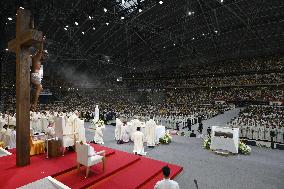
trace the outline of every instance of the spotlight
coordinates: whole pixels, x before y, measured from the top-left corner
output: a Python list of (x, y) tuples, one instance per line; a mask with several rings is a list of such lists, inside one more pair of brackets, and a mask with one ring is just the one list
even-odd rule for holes
[(67, 28), (66, 27), (63, 29), (67, 31)]
[(175, 46), (177, 44), (174, 43), (173, 45)]
[(225, 2), (223, 1), (225, 0), (220, 0), (221, 3)]
[(137, 10), (140, 12), (142, 12), (142, 9)]
[(78, 25), (78, 22), (75, 22), (75, 25)]
[(107, 12), (107, 10), (108, 9), (104, 8), (104, 12)]
[(107, 21), (106, 23), (107, 27), (109, 24)]
[(193, 11), (189, 11), (188, 14), (190, 16), (194, 14), (194, 12)]
[(21, 9), (25, 9), (23, 7), (19, 7)]
[(196, 39), (194, 38), (193, 36), (192, 40)]
[(7, 51), (8, 51), (8, 48), (4, 49)]
[(8, 20), (11, 21), (13, 19), (10, 17), (8, 17)]
[(94, 30), (95, 30), (95, 27), (91, 28)]
[(218, 31), (216, 30), (213, 32), (218, 33)]
[(82, 32), (83, 36), (85, 33), (83, 30)]
[(121, 19), (124, 20), (126, 18), (122, 16)]
[(159, 4), (163, 4), (163, 1), (159, 1)]
[(66, 29), (67, 28), (70, 26), (66, 25)]
[(87, 17), (91, 20), (93, 18), (90, 16)]
[(202, 33), (203, 36), (206, 34)]

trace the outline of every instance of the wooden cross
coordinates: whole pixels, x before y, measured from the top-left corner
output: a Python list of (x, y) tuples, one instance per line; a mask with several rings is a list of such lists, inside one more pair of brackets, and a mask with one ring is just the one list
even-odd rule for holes
[(31, 12), (28, 10), (19, 9), (17, 12), (16, 31), (16, 38), (8, 42), (8, 47), (9, 51), (16, 53), (16, 166), (24, 166), (30, 164), (30, 146), (29, 142), (30, 138), (30, 68), (32, 59), (31, 59), (29, 51), (29, 47), (34, 46), (42, 41), (42, 32), (34, 30), (30, 28), (31, 18)]

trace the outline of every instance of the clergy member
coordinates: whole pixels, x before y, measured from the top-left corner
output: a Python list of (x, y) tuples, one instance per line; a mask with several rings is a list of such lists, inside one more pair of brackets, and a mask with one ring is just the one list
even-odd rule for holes
[(104, 124), (103, 121), (99, 121), (99, 122), (96, 127), (94, 139), (94, 142), (98, 144), (104, 144), (103, 139), (103, 128), (104, 130), (103, 125)]
[(150, 120), (146, 122), (145, 131), (146, 139), (148, 148), (149, 147), (153, 147), (155, 146), (157, 141), (156, 140), (156, 128), (157, 126), (154, 120), (153, 121), (153, 116), (150, 116)]
[(177, 182), (172, 180), (171, 181), (169, 177), (170, 175), (170, 168), (167, 166), (166, 166), (162, 168), (163, 176), (164, 174), (164, 179), (160, 181), (158, 181), (154, 187), (154, 189), (179, 189), (179, 186)]
[(144, 134), (140, 131), (140, 127), (137, 127), (137, 131), (133, 133), (133, 134), (131, 138), (134, 143), (134, 148), (133, 153), (135, 154), (142, 155), (146, 155), (146, 153), (144, 151), (144, 145), (143, 147), (144, 139)]
[(121, 128), (123, 124), (121, 120), (118, 118), (120, 117), (116, 118), (116, 122), (115, 135), (115, 140), (118, 140), (116, 141), (120, 140), (121, 132)]

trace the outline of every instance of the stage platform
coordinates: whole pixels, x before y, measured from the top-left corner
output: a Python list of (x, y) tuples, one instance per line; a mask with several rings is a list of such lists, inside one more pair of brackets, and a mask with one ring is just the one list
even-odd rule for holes
[(85, 178), (85, 173), (86, 169), (83, 165), (78, 173), (76, 166), (76, 152), (66, 152), (65, 156), (62, 156), (54, 158), (46, 159), (44, 154), (31, 157), (31, 164), (24, 167), (18, 167), (15, 165), (16, 159), (15, 150), (11, 150), (12, 155), (0, 157), (0, 173), (1, 183), (0, 188), (8, 188), (10, 189), (20, 187), (44, 178), (50, 176), (62, 183), (71, 188), (114, 188), (118, 189), (120, 188), (124, 189), (143, 188), (153, 188), (154, 184), (159, 180), (162, 179), (162, 175), (161, 168), (166, 165), (168, 165), (172, 168), (171, 178), (173, 178), (182, 171), (182, 167), (175, 165), (128, 153), (98, 145), (92, 144), (96, 151), (106, 150), (106, 169), (104, 173), (102, 170), (101, 164), (95, 165), (91, 167), (91, 171), (88, 178)]

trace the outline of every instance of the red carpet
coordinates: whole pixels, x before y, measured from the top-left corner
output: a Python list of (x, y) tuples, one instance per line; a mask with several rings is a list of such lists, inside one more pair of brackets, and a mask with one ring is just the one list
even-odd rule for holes
[(102, 164), (99, 164), (91, 167), (91, 170), (88, 178), (85, 179), (86, 167), (82, 167), (79, 172), (75, 169), (71, 171), (61, 175), (60, 175), (54, 178), (59, 181), (73, 189), (80, 188), (85, 188), (99, 181), (116, 173), (117, 171), (125, 169), (125, 167), (130, 166), (134, 163), (140, 160), (140, 156), (129, 156), (129, 154), (124, 152), (120, 152), (116, 151), (114, 155), (107, 158), (106, 163), (106, 168), (104, 173), (102, 170)]
[(1, 183), (0, 187), (12, 189), (17, 187), (22, 186), (48, 176), (52, 176), (56, 179), (73, 189), (80, 188), (86, 188), (119, 189), (136, 189), (134, 188), (152, 189), (157, 181), (163, 179), (161, 168), (166, 165), (169, 165), (171, 169), (171, 178), (173, 178), (182, 171), (182, 167), (152, 159), (131, 154), (97, 145), (92, 144), (95, 148), (96, 152), (105, 149), (107, 155), (105, 172), (103, 172), (101, 163), (92, 167), (88, 178), (85, 180), (86, 167), (81, 167), (79, 173), (76, 168), (76, 153), (68, 151), (64, 157), (60, 157), (48, 159), (45, 159), (45, 155), (40, 155), (31, 157), (31, 165), (24, 167), (15, 167), (15, 154), (3, 157), (0, 158), (0, 175)]
[[(90, 187), (91, 188), (96, 189), (94, 188), (113, 189), (113, 188), (120, 189), (126, 189), (145, 188), (149, 188), (153, 189), (154, 186), (157, 181), (162, 179), (163, 178), (161, 170), (162, 166), (169, 165), (171, 169), (171, 178), (173, 178), (182, 171), (182, 167), (181, 167), (163, 162), (144, 157), (141, 157), (140, 161), (135, 162), (134, 164), (119, 172), (119, 174), (112, 175), (112, 176), (105, 179), (100, 182), (95, 184)], [(133, 156), (132, 153), (131, 156)]]
[[(76, 167), (76, 152), (66, 152), (65, 156), (47, 159), (45, 158), (45, 154), (34, 156), (31, 157), (31, 164), (27, 166), (23, 167), (16, 167), (16, 156), (17, 155), (13, 154), (9, 156), (0, 157), (0, 177), (1, 181), (0, 188), (4, 188), (13, 189), (27, 184), (43, 178), (47, 176), (55, 176), (70, 170)], [(115, 151), (109, 148), (102, 147), (98, 145), (93, 145), (96, 151), (101, 151), (99, 150), (106, 149), (106, 155), (108, 156), (115, 153)]]

